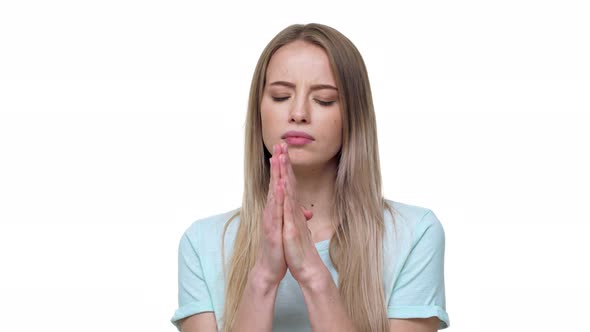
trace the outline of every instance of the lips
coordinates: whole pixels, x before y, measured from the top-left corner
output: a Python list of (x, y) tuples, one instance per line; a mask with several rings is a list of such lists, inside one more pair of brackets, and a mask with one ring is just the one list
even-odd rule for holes
[(289, 131), (285, 133), (284, 133), (281, 138), (284, 139), (291, 137), (296, 137), (303, 138), (311, 140), (315, 140), (312, 136), (304, 132), (300, 131)]

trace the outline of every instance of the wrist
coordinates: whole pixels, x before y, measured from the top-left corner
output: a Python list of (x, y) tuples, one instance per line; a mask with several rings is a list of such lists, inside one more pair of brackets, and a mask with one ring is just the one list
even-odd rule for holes
[(265, 294), (273, 291), (278, 289), (278, 285), (280, 281), (278, 282), (273, 279), (270, 274), (256, 266), (254, 266), (251, 270), (248, 275), (247, 283), (254, 289)]
[(312, 273), (307, 277), (302, 279), (299, 283), (301, 288), (303, 292), (310, 294), (311, 293), (315, 294), (323, 292), (330, 289), (332, 285), (335, 286), (332, 276), (327, 268), (324, 265), (323, 268), (317, 270)]

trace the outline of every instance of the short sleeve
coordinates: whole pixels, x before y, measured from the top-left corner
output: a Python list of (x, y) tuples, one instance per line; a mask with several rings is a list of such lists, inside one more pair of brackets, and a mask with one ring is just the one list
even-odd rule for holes
[(418, 223), (415, 229), (412, 247), (394, 285), (388, 306), (387, 313), (389, 318), (426, 318), (435, 316), (439, 318), (439, 329), (446, 329), (450, 324), (446, 308), (444, 277), (445, 234), (441, 223), (432, 211), (428, 210)]
[(213, 311), (213, 307), (210, 294), (204, 277), (202, 265), (197, 248), (185, 232), (180, 241), (178, 251), (178, 307), (170, 321), (177, 327), (180, 332), (180, 320), (189, 316), (202, 312)]

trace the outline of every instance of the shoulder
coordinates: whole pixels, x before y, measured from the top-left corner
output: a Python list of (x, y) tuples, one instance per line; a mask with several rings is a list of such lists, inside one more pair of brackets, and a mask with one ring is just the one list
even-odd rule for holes
[[(194, 221), (187, 227), (182, 236), (182, 239), (190, 242), (193, 246), (197, 246), (200, 248), (215, 247), (221, 243), (222, 238), (226, 224), (232, 217), (236, 215), (235, 219), (236, 221), (240, 218), (236, 214), (239, 212), (240, 208), (236, 208), (224, 212), (200, 218)], [(229, 232), (234, 229), (232, 223), (228, 229)]]
[(422, 218), (429, 214), (434, 213), (430, 209), (422, 206), (409, 204), (391, 200), (385, 198), (385, 201), (394, 209), (396, 220), (401, 218), (403, 222), (415, 224), (421, 222)]
[(394, 202), (395, 214), (392, 222), (386, 222), (386, 231), (383, 242), (384, 248), (384, 256), (383, 267), (385, 291), (389, 318), (423, 318), (437, 316), (445, 325), (440, 324), (441, 328), (448, 326), (448, 316), (445, 311), (444, 267), (445, 236), (442, 224), (432, 210), (421, 206)]
[(386, 199), (386, 201), (392, 208), (394, 212), (392, 217), (386, 209), (385, 213), (386, 229), (387, 235), (399, 237), (396, 239), (400, 241), (399, 235), (409, 244), (414, 245), (419, 241), (427, 234), (431, 241), (436, 241), (440, 244), (444, 244), (444, 227), (432, 209), (425, 207)]

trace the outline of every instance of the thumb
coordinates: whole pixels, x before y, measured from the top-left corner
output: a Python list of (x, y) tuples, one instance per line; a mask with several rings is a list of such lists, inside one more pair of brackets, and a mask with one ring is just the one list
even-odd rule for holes
[(313, 216), (313, 212), (310, 210), (305, 209), (305, 207), (301, 206), (300, 207), (306, 219), (306, 221), (310, 220)]

